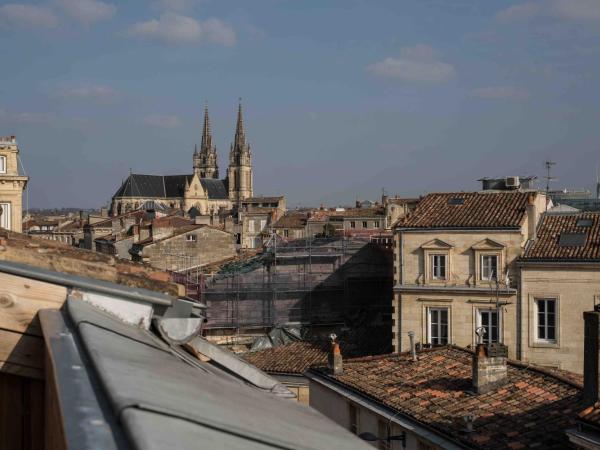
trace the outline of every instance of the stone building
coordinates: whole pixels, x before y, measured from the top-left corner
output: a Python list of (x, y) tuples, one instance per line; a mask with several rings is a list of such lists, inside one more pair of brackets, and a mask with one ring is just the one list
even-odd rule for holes
[(545, 214), (542, 218), (535, 237), (519, 261), (521, 279), (518, 303), (521, 314), (519, 338), (517, 342), (517, 356), (525, 361), (583, 374), (583, 312), (592, 310), (600, 304), (600, 213), (595, 212), (572, 214)]
[(533, 239), (538, 219), (546, 204), (546, 195), (533, 191), (490, 191), (485, 192), (429, 194), (421, 200), (415, 211), (399, 222), (395, 230), (393, 325), (394, 345), (396, 350), (407, 350), (409, 346), (408, 332), (414, 332), (416, 341), (423, 346), (454, 344), (464, 347), (472, 346), (477, 342), (476, 329), (482, 327), (486, 330), (484, 342), (501, 342), (508, 346), (509, 355), (514, 358), (517, 352), (517, 302), (518, 272), (516, 261), (522, 254), (528, 241)]
[(22, 212), (23, 206), (22, 195), (28, 181), (28, 177), (20, 175), (18, 165), (18, 157), (19, 151), (17, 142), (15, 136), (0, 137), (0, 228), (6, 229), (18, 232), (22, 232)]
[(192, 269), (236, 257), (236, 249), (234, 236), (230, 233), (206, 225), (191, 225), (187, 227), (177, 228), (173, 233), (163, 237), (156, 237), (152, 236), (145, 240), (133, 244), (130, 251), (133, 262), (144, 262), (154, 267), (174, 272)]
[(200, 151), (196, 148), (193, 155), (193, 173), (180, 175), (160, 175), (130, 174), (112, 198), (111, 214), (115, 216), (140, 208), (143, 204), (150, 201), (168, 208), (183, 210), (186, 213), (192, 209), (201, 215), (215, 216), (224, 210), (238, 209), (240, 202), (253, 196), (253, 183), (252, 154), (250, 146), (246, 139), (241, 102), (238, 109), (236, 132), (229, 154), (229, 164), (226, 179), (219, 179), (219, 172), (216, 147), (212, 144), (212, 134), (208, 111), (205, 107), (204, 123)]

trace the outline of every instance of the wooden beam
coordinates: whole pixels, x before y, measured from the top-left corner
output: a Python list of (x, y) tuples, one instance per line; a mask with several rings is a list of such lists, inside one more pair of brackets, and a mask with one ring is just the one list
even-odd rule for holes
[(42, 338), (23, 334), (7, 330), (0, 329), (0, 372), (4, 372), (33, 378), (44, 379), (44, 342)]
[(41, 309), (59, 309), (66, 299), (67, 291), (65, 287), (7, 274), (0, 272), (0, 328), (17, 332), (38, 336), (42, 335), (36, 313)]

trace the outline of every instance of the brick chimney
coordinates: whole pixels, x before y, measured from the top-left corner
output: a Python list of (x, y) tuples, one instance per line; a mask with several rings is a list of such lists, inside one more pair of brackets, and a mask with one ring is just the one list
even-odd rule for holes
[(476, 393), (481, 394), (486, 393), (499, 387), (507, 382), (507, 361), (508, 349), (506, 345), (496, 343), (490, 344), (477, 344), (474, 356), (473, 354), (472, 377), (473, 387)]
[(599, 355), (600, 349), (600, 305), (595, 305), (595, 311), (583, 312), (584, 324), (584, 400), (587, 406), (592, 405), (600, 400), (600, 369)]
[(330, 351), (328, 357), (328, 367), (332, 375), (339, 375), (343, 373), (343, 361), (339, 345), (337, 341), (337, 337), (334, 333), (330, 335), (331, 342), (331, 346)]

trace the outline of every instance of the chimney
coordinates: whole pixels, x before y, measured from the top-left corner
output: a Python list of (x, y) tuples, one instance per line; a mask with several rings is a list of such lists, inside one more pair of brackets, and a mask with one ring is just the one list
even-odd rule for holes
[(410, 344), (412, 359), (415, 363), (418, 360), (416, 352), (415, 341), (414, 339), (415, 335), (414, 331), (409, 331), (408, 334), (410, 340)]
[(535, 205), (536, 196), (533, 192), (528, 195), (527, 202), (526, 211), (528, 219), (528, 239), (532, 240), (536, 240), (536, 230), (538, 222), (538, 214), (536, 204)]
[(475, 354), (473, 355), (472, 376), (473, 388), (477, 394), (483, 394), (495, 389), (507, 382), (507, 360), (508, 350), (507, 346), (498, 343), (484, 344), (479, 343), (476, 347)]
[(596, 305), (593, 311), (583, 312), (584, 322), (584, 400), (587, 406), (591, 406), (600, 400), (600, 376), (599, 364), (600, 341), (600, 305)]
[(330, 352), (328, 356), (328, 367), (332, 375), (341, 375), (343, 372), (343, 361), (339, 345), (337, 341), (337, 337), (334, 333), (330, 335), (331, 343), (331, 347)]

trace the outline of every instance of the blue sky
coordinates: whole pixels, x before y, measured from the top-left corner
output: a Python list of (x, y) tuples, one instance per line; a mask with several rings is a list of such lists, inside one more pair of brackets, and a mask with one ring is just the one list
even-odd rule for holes
[(25, 168), (31, 177), (29, 198), (31, 207), (69, 206), (96, 207), (106, 203), (128, 173), (190, 173), (194, 144), (200, 141), (203, 104), (208, 101), (222, 173), (233, 136), (238, 96), (243, 98), (247, 135), (254, 151), (255, 194), (286, 194), (289, 206), (348, 203), (357, 199), (377, 199), (383, 186), (390, 193), (411, 196), (427, 192), (477, 189), (477, 177), (536, 174), (541, 177), (546, 158), (556, 160), (557, 187), (592, 188), (600, 155), (600, 0), (545, 0), (524, 2), (460, 0), (343, 0), (335, 1), (237, 0), (147, 0), (114, 2), (95, 0), (44, 0), (26, 3), (0, 2), (0, 135), (17, 135)]

